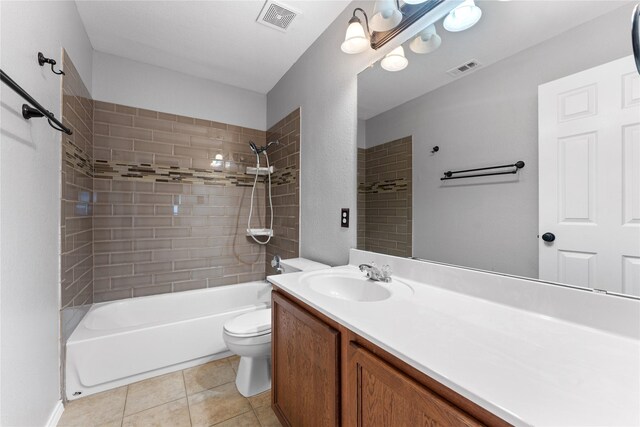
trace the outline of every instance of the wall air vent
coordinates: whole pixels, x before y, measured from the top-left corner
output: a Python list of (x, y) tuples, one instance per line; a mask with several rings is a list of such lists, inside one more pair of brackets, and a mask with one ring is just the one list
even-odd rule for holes
[(482, 66), (476, 59), (465, 62), (465, 63), (451, 69), (446, 72), (453, 77), (457, 77), (463, 74), (469, 73), (476, 70)]
[(277, 30), (284, 32), (287, 30), (295, 17), (301, 13), (292, 8), (270, 0), (267, 0), (260, 14), (257, 19), (257, 22)]

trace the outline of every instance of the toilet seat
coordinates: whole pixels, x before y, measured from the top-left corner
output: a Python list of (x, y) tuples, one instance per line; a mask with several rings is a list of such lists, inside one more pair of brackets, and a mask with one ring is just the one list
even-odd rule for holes
[(224, 331), (228, 336), (244, 338), (261, 336), (271, 333), (271, 308), (261, 309), (240, 315), (228, 321), (224, 325)]

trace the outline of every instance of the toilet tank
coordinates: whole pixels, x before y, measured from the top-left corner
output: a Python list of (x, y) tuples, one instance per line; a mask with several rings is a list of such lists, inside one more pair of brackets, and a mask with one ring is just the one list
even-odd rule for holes
[(293, 258), (289, 259), (284, 259), (279, 262), (283, 270), (282, 274), (298, 272), (303, 271), (310, 271), (328, 268), (331, 266), (324, 264), (320, 263), (310, 260), (303, 258)]

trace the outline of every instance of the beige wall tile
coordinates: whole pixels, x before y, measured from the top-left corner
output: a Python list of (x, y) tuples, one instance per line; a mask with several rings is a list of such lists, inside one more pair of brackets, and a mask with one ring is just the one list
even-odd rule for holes
[(111, 112), (99, 110), (96, 110), (94, 114), (94, 120), (97, 122), (102, 122), (102, 123), (119, 125), (128, 126), (133, 126), (133, 120), (131, 116), (123, 114), (119, 114), (115, 112)]
[[(100, 288), (98, 298), (102, 300), (163, 292), (174, 292), (223, 284), (230, 284), (264, 275), (265, 249), (249, 243), (243, 233), (248, 214), (247, 202), (250, 194), (246, 188), (209, 185), (148, 181), (116, 175), (110, 179), (96, 179), (96, 208), (92, 210), (94, 218), (84, 222), (78, 217), (70, 218), (65, 232), (77, 232), (86, 227), (95, 227), (95, 250), (99, 257)], [(211, 158), (219, 153), (232, 163), (231, 171), (243, 168), (245, 160), (252, 164), (254, 160), (246, 143), (250, 138), (260, 145), (265, 145), (266, 132), (127, 106), (97, 102), (98, 122), (94, 127), (98, 133), (95, 151), (105, 160), (126, 163), (129, 172), (137, 167), (199, 168), (205, 171), (211, 170)], [(74, 183), (65, 187), (65, 192), (70, 198), (64, 216), (74, 214), (86, 191)], [(256, 195), (259, 216), (264, 216), (266, 191), (261, 187)], [(276, 202), (293, 205), (293, 196)], [(73, 249), (73, 238), (67, 243)], [(126, 273), (132, 265), (135, 270)]]
[(112, 125), (110, 128), (110, 135), (116, 137), (132, 139), (136, 139), (151, 140), (152, 136), (151, 130), (137, 128)]

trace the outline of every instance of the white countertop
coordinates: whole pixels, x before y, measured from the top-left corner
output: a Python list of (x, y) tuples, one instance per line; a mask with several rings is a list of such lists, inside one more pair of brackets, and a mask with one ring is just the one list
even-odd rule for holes
[[(411, 286), (415, 293), (411, 296), (393, 295), (390, 299), (374, 302), (357, 302), (335, 299), (312, 290), (300, 280), (306, 273), (269, 276), (270, 281), (280, 288), (467, 398), (514, 425), (557, 426), (640, 426), (640, 340), (631, 338), (457, 292), (396, 276), (392, 277)], [(331, 270), (358, 271), (356, 266), (343, 266)]]

